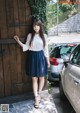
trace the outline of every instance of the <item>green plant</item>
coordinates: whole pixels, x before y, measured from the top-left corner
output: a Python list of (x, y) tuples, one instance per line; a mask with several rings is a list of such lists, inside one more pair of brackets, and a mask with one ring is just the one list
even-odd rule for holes
[(71, 5), (72, 6), (73, 5), (67, 4), (63, 4), (59, 6), (61, 7), (59, 8), (63, 11), (61, 12), (65, 12), (72, 9)]
[(48, 29), (51, 27), (55, 26), (57, 23), (57, 4), (51, 4), (47, 3), (47, 13), (46, 14), (48, 23), (47, 26)]
[[(76, 4), (72, 5), (74, 4), (62, 4), (50, 2), (53, 0), (46, 0), (48, 1), (47, 4), (47, 11), (46, 15), (48, 24), (47, 25), (47, 29), (49, 29), (57, 25), (58, 24), (62, 23), (63, 22), (72, 16), (76, 14), (78, 13), (76, 12), (80, 12), (80, 10), (78, 9), (80, 9), (78, 5)], [(57, 21), (58, 18), (58, 23)]]
[(46, 0), (28, 0), (29, 3), (31, 7), (32, 17), (32, 19), (36, 18), (40, 19), (43, 23), (45, 28), (45, 32), (47, 30), (46, 27), (47, 22), (46, 15), (46, 4), (47, 4)]
[(50, 82), (48, 80), (48, 91), (51, 95), (53, 88), (54, 87), (52, 87)]

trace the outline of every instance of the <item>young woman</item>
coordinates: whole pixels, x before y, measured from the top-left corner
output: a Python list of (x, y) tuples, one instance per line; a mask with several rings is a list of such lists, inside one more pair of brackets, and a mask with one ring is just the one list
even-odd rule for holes
[(35, 102), (34, 107), (37, 108), (39, 107), (40, 98), (40, 94), (43, 88), (44, 84), (44, 80), (46, 80), (43, 78), (47, 76), (47, 67), (50, 67), (49, 58), (48, 50), (47, 35), (43, 33), (43, 31), (42, 24), (40, 20), (35, 21), (37, 20), (35, 20), (33, 24), (32, 33), (30, 33), (28, 34), (26, 43), (24, 44), (20, 41), (18, 36), (14, 36), (14, 38), (22, 48), (24, 52), (25, 51), (29, 50), (28, 51), (27, 61), (26, 64), (27, 62), (26, 67), (26, 74), (31, 77), (32, 77), (32, 86), (35, 99)]

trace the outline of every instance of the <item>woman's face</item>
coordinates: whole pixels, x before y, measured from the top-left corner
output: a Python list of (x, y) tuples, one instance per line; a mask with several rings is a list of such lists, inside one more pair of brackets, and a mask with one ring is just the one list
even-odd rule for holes
[(34, 24), (33, 28), (36, 33), (39, 33), (40, 27), (41, 26), (35, 25)]

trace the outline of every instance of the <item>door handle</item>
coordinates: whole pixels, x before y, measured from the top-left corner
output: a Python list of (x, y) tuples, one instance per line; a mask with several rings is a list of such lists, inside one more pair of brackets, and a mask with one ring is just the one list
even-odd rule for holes
[(80, 84), (80, 81), (76, 80), (74, 80), (74, 82), (76, 85)]

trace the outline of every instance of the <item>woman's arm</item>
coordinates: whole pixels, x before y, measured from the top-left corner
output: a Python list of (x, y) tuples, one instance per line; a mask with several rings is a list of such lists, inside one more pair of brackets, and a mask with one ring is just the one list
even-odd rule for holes
[(15, 34), (14, 38), (18, 44), (19, 44), (22, 48), (24, 44), (20, 41), (18, 36), (16, 35)]
[(30, 40), (31, 36), (30, 32), (27, 37), (26, 43), (24, 44), (20, 41), (18, 36), (16, 35), (15, 34), (14, 38), (17, 42), (22, 48), (23, 52), (28, 50), (30, 46), (29, 45)]
[(48, 66), (48, 68), (50, 68), (50, 64), (49, 57), (46, 57), (47, 62)]
[(47, 36), (48, 35), (44, 34), (45, 38), (45, 43), (44, 54), (46, 58), (48, 66), (49, 67), (50, 67), (49, 54), (48, 47), (48, 43)]

